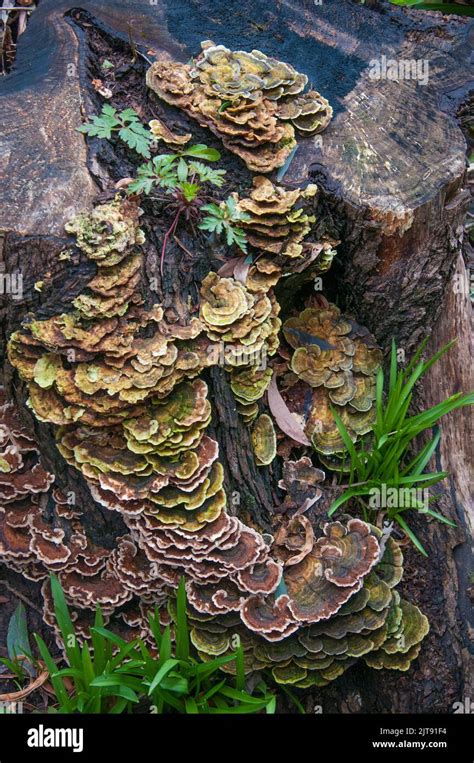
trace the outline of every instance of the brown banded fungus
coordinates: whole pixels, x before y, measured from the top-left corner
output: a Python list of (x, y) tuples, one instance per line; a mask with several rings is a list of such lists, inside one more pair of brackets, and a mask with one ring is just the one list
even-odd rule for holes
[(269, 368), (261, 368), (255, 364), (248, 367), (232, 369), (230, 376), (230, 385), (237, 403), (237, 408), (243, 417), (246, 423), (253, 421), (258, 414), (258, 406), (257, 401), (260, 400), (268, 388), (272, 377), (272, 370)]
[(324, 455), (344, 453), (344, 445), (330, 407), (335, 406), (353, 441), (372, 430), (375, 419), (375, 378), (382, 359), (382, 353), (369, 333), (350, 318), (343, 315), (335, 305), (328, 304), (321, 308), (307, 308), (298, 317), (290, 318), (283, 324), (283, 333), (288, 343), (294, 350), (290, 362), (292, 374), (286, 377), (288, 399), (312, 399), (306, 419), (305, 431), (312, 439), (315, 450)]
[[(382, 535), (378, 529), (358, 520), (347, 520), (323, 525), (322, 530), (315, 527), (310, 528), (308, 520), (301, 516), (292, 520), (288, 532), (280, 540), (279, 547), (284, 568), (284, 588), (280, 583), (279, 592), (265, 597), (252, 597), (240, 606), (242, 624), (234, 617), (238, 610), (237, 599), (232, 610), (225, 614), (215, 610), (206, 617), (191, 609), (192, 640), (203, 659), (230, 653), (239, 639), (244, 652), (244, 665), (246, 673), (271, 667), (275, 681), (301, 688), (325, 685), (339, 676), (361, 658), (374, 667), (406, 670), (419, 651), (421, 641), (428, 631), (427, 621), (417, 607), (402, 600), (395, 589), (396, 577), (387, 585), (378, 574), (379, 569), (396, 557), (397, 566), (401, 566), (401, 552), (394, 538), (389, 538), (383, 551), (379, 544)], [(334, 586), (333, 592), (322, 590), (324, 586)], [(315, 558), (319, 559), (320, 569), (314, 563)], [(232, 672), (233, 668), (224, 666), (225, 671)], [(312, 556), (311, 565), (304, 562)], [(305, 577), (299, 581), (302, 571)]]
[(276, 167), (282, 166), (296, 145), (295, 128), (303, 134), (313, 134), (325, 128), (331, 119), (332, 110), (327, 101), (314, 90), (303, 93), (308, 77), (299, 73), (290, 65), (272, 58), (257, 50), (249, 52), (228, 50), (225, 46), (206, 41), (201, 44), (202, 51), (190, 65), (165, 61), (154, 62), (147, 73), (147, 85), (163, 100), (182, 109), (219, 137), (225, 146), (243, 159), (250, 170), (267, 173)]
[[(258, 174), (253, 181), (253, 189), (248, 198), (239, 199), (238, 207), (249, 218), (242, 220), (241, 225), (245, 232), (249, 243), (255, 248), (271, 255), (285, 258), (297, 258), (302, 255), (304, 238), (310, 233), (316, 218), (305, 210), (307, 200), (314, 198), (318, 188), (313, 184), (308, 185), (305, 190), (298, 189), (287, 190), (279, 186), (275, 186), (268, 178)], [(287, 268), (292, 266), (283, 260), (277, 260), (278, 264)]]
[(281, 324), (279, 317), (279, 306), (273, 293), (258, 292), (254, 293), (248, 290), (245, 285), (234, 279), (221, 277), (211, 271), (202, 282), (201, 293), (200, 318), (204, 325), (207, 336), (212, 342), (223, 343), (225, 350), (225, 364), (230, 367), (242, 365), (250, 365), (256, 358), (274, 354), (278, 346), (278, 334)]

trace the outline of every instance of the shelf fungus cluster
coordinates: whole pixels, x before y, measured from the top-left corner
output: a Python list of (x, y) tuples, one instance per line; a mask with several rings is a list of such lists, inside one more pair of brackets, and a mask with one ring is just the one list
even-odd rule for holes
[[(158, 605), (166, 622), (165, 604), (182, 575), (186, 576), (192, 642), (203, 659), (229, 653), (238, 641), (243, 645), (246, 672), (270, 668), (276, 681), (300, 687), (325, 686), (361, 658), (371, 667), (407, 670), (428, 630), (427, 620), (417, 607), (400, 598), (396, 588), (402, 576), (402, 553), (396, 541), (365, 522), (343, 516), (342, 521), (315, 524), (302, 514), (281, 522), (270, 547), (261, 534), (226, 512), (223, 492), (216, 511), (202, 511), (209, 498), (195, 508), (213, 481), (201, 477), (219, 466), (217, 444), (203, 433), (210, 413), (204, 382), (198, 379), (177, 386), (175, 393), (145, 415), (126, 422), (119, 433), (117, 427), (82, 430), (75, 425), (59, 428), (60, 450), (82, 471), (97, 502), (122, 512), (130, 534), (118, 537), (112, 550), (92, 544), (81, 522), (81, 514), (53, 484), (54, 477), (39, 462), (37, 449), (21, 423), (13, 405), (2, 400), (0, 411), (1, 516), (0, 541), (2, 561), (32, 580), (43, 580), (44, 620), (54, 629), (60, 645), (48, 577), (51, 571), (59, 576), (79, 638), (87, 639), (97, 603), (102, 607), (105, 622), (121, 635), (148, 637), (146, 611)], [(323, 475), (306, 459), (287, 463), (284, 476), (287, 490), (295, 477), (315, 488)], [(171, 491), (168, 473), (162, 494), (153, 491), (160, 481), (155, 465), (176, 464)], [(147, 458), (149, 466), (132, 477), (134, 455)], [(179, 492), (194, 497), (187, 505), (176, 501)], [(54, 502), (54, 511), (48, 512), (48, 502)], [(217, 489), (220, 474), (213, 479)]]
[[(55, 475), (45, 469), (39, 458), (38, 447), (21, 420), (16, 405), (6, 399), (3, 389), (0, 394), (0, 562), (31, 581), (43, 581), (42, 587), (45, 622), (51, 626), (59, 639), (58, 627), (54, 615), (48, 576), (52, 573), (58, 576), (70, 606), (77, 633), (82, 638), (87, 637), (93, 621), (95, 606), (101, 605), (106, 623), (115, 615), (114, 629), (119, 625), (127, 627), (124, 618), (132, 607), (139, 608), (138, 595), (153, 592), (155, 605), (166, 602), (165, 583), (145, 576), (150, 564), (133, 543), (129, 535), (119, 538), (116, 549), (105, 548), (93, 542), (83, 522), (83, 512), (75, 505), (74, 493), (66, 494), (55, 485)], [(143, 610), (140, 622), (143, 636), (147, 612)]]
[(65, 426), (75, 423), (100, 428), (119, 425), (125, 420), (145, 412), (145, 401), (151, 398), (158, 400), (165, 398), (180, 381), (195, 377), (210, 363), (207, 342), (198, 337), (202, 327), (196, 318), (187, 326), (168, 325), (163, 319), (163, 310), (158, 305), (144, 306), (139, 291), (140, 255), (135, 248), (144, 240), (138, 224), (139, 208), (127, 201), (117, 199), (96, 209), (89, 215), (82, 215), (68, 224), (68, 230), (76, 233), (78, 246), (98, 264), (97, 273), (84, 292), (74, 299), (74, 310), (44, 320), (26, 319), (22, 328), (11, 336), (9, 343), (9, 360), (28, 384), (29, 404), (39, 420)]
[(382, 361), (382, 354), (368, 330), (358, 325), (353, 319), (343, 315), (338, 307), (323, 300), (323, 306), (306, 308), (297, 316), (287, 319), (283, 325), (283, 335), (293, 351), (289, 363), (289, 372), (283, 376), (284, 394), (290, 407), (299, 412), (305, 411), (304, 427), (322, 461), (328, 463), (333, 468), (342, 466), (345, 446), (330, 408), (337, 410), (353, 442), (371, 431), (375, 422), (375, 380)]
[(327, 100), (315, 90), (304, 92), (308, 81), (307, 76), (298, 72), (291, 66), (256, 50), (250, 52), (230, 50), (224, 46), (208, 41), (201, 43), (202, 51), (190, 64), (159, 61), (153, 63), (147, 73), (147, 85), (163, 100), (182, 109), (219, 137), (227, 148), (239, 156), (252, 171), (267, 173), (284, 164), (296, 144), (295, 131), (303, 135), (312, 135), (324, 129), (332, 118), (332, 110)]
[[(322, 243), (307, 241), (316, 219), (309, 208), (314, 202), (318, 187), (310, 183), (304, 190), (298, 188), (290, 190), (275, 185), (262, 175), (255, 177), (250, 195), (241, 199), (235, 194), (235, 201), (243, 215), (242, 226), (245, 230), (253, 261), (238, 274), (230, 277), (211, 272), (204, 279), (201, 289), (200, 317), (208, 338), (223, 350), (224, 365), (230, 374), (230, 384), (236, 400), (237, 409), (247, 424), (253, 422), (259, 414), (259, 402), (269, 387), (273, 372), (266, 363), (278, 351), (281, 322), (278, 316), (280, 309), (274, 293), (274, 288), (282, 277), (311, 268), (311, 278), (327, 271), (335, 254), (332, 242), (326, 241)], [(257, 456), (257, 464), (262, 465), (263, 461)]]
[(35, 442), (28, 434), (19, 417), (18, 412), (14, 405), (6, 399), (3, 388), (0, 388), (0, 558), (15, 570), (26, 573), (36, 562), (38, 553), (49, 559), (55, 559), (55, 551), (59, 541), (58, 535), (61, 529), (51, 531), (42, 521), (42, 509), (41, 500), (48, 492), (54, 480), (54, 475), (47, 471), (40, 461), (38, 448)]
[(252, 261), (241, 280), (251, 292), (267, 292), (277, 285), (280, 278), (305, 271), (308, 276), (313, 279), (329, 270), (336, 252), (335, 247), (339, 242), (326, 238), (316, 242), (310, 239), (316, 220), (314, 210), (318, 190), (316, 184), (308, 184), (304, 189), (298, 188), (289, 189), (276, 185), (261, 174), (253, 178), (253, 186), (248, 197), (241, 198), (234, 193), (235, 203), (242, 215), (241, 226), (245, 232)]
[(249, 197), (238, 200), (238, 207), (246, 215), (240, 224), (245, 231), (249, 244), (263, 253), (266, 260), (276, 262), (283, 267), (288, 267), (288, 258), (296, 258), (302, 256), (304, 239), (310, 232), (316, 218), (305, 209), (305, 202), (315, 197), (317, 190), (317, 185), (310, 184), (303, 190), (299, 188), (288, 190), (274, 184), (266, 177), (259, 175), (253, 178), (253, 188)]
[[(402, 599), (396, 588), (402, 577), (402, 553), (395, 539), (363, 521), (345, 516), (331, 523), (303, 512), (321, 498), (325, 476), (308, 455), (284, 463), (279, 486), (286, 494), (274, 523), (274, 535), (263, 534), (229, 512), (218, 442), (210, 436), (212, 411), (203, 371), (219, 363), (226, 369), (239, 413), (248, 424), (257, 466), (265, 468), (277, 457), (277, 436), (274, 423), (261, 401), (277, 376), (290, 420), (293, 412), (304, 421), (304, 446), (311, 440), (321, 461), (337, 465), (345, 451), (330, 408), (336, 406), (353, 440), (371, 430), (374, 420), (375, 378), (382, 356), (369, 332), (322, 298), (282, 325), (274, 289), (279, 278), (311, 268), (311, 274), (326, 272), (334, 255), (332, 243), (307, 242), (316, 219), (310, 210), (317, 188), (285, 189), (258, 174), (248, 198), (236, 197), (253, 259), (226, 273), (209, 272), (201, 282), (199, 314), (184, 325), (166, 322), (162, 305), (147, 303), (142, 292), (141, 208), (120, 196), (72, 219), (66, 226), (76, 245), (96, 266), (96, 273), (68, 312), (41, 319), (28, 315), (8, 343), (8, 359), (28, 388), (28, 405), (38, 420), (54, 426), (58, 451), (74, 473), (82, 476), (97, 509), (119, 513), (123, 528), (111, 549), (94, 544), (82, 514), (54, 484), (54, 477), (40, 463), (38, 448), (24, 430), (12, 406), (0, 398), (0, 560), (34, 580), (42, 580), (46, 622), (55, 628), (48, 574), (53, 570), (59, 576), (80, 637), (86, 639), (97, 603), (115, 628), (148, 638), (146, 610), (157, 605), (164, 621), (171, 616), (166, 610), (183, 575), (186, 581), (192, 642), (202, 658), (229, 653), (241, 640), (247, 673), (268, 667), (277, 682), (301, 687), (324, 686), (360, 659), (373, 668), (407, 670), (429, 628), (420, 609)], [(284, 162), (295, 143), (295, 129), (310, 134), (324, 128), (332, 113), (326, 101), (315, 91), (304, 92), (308, 80), (291, 67), (256, 51), (245, 53), (206, 43), (200, 56), (190, 64), (155, 62), (147, 74), (148, 85), (168, 102), (180, 107), (212, 130), (253, 169), (265, 173)], [(279, 350), (281, 332), (287, 343), (273, 369), (267, 363)], [(157, 122), (156, 135), (173, 144), (173, 137)]]
[(345, 518), (341, 521), (328, 523), (316, 528), (303, 516), (296, 516), (276, 534), (272, 554), (283, 566), (283, 574), (277, 591), (273, 595), (248, 597), (238, 608), (235, 603), (224, 599), (225, 591), (215, 586), (213, 600), (220, 605), (207, 613), (200, 602), (191, 602), (192, 641), (203, 659), (231, 653), (238, 636), (243, 647), (246, 672), (270, 668), (276, 682), (302, 688), (325, 685), (338, 677), (361, 658), (373, 669), (390, 668), (405, 671), (419, 653), (422, 640), (428, 632), (428, 621), (416, 606), (402, 599), (396, 589), (402, 575), (402, 553), (394, 538), (384, 538), (379, 530), (357, 519)]
[(208, 339), (213, 343), (215, 359), (219, 359), (230, 375), (230, 385), (236, 399), (237, 409), (247, 423), (253, 421), (259, 413), (258, 402), (270, 384), (272, 373), (266, 364), (268, 358), (274, 355), (278, 348), (281, 322), (278, 316), (280, 308), (272, 290), (252, 290), (244, 283), (234, 278), (222, 277), (211, 271), (203, 280), (201, 288), (200, 318)]

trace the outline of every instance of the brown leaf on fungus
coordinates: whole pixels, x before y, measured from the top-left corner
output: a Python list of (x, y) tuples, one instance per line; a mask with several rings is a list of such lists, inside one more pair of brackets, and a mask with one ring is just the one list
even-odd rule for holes
[(278, 389), (276, 379), (275, 373), (268, 388), (268, 403), (273, 416), (280, 429), (289, 437), (303, 445), (311, 446), (311, 442), (305, 434), (303, 429), (298, 423), (295, 417), (289, 410)]
[(295, 461), (287, 460), (283, 463), (282, 472), (283, 476), (279, 483), (279, 487), (287, 492), (281, 509), (299, 509), (309, 501), (312, 504), (321, 498), (323, 491), (318, 485), (325, 480), (325, 473), (321, 470), (314, 467), (309, 457), (305, 456)]
[(277, 558), (286, 566), (297, 564), (301, 561), (312, 551), (314, 543), (314, 532), (310, 522), (305, 516), (296, 516), (287, 523), (283, 523), (275, 533), (274, 540), (273, 550)]

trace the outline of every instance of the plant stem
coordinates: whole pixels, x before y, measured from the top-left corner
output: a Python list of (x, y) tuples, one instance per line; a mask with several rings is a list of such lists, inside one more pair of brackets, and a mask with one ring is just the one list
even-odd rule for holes
[(181, 210), (178, 211), (173, 221), (167, 231), (164, 238), (162, 248), (160, 262), (160, 270), (161, 276), (163, 276), (164, 270), (164, 260), (167, 244), (170, 236), (176, 228), (181, 214)]
[(43, 614), (41, 608), (35, 604), (29, 599), (27, 597), (10, 586), (8, 582), (4, 580), (0, 580), (0, 584), (1, 584), (16, 597), (24, 602), (41, 614)]

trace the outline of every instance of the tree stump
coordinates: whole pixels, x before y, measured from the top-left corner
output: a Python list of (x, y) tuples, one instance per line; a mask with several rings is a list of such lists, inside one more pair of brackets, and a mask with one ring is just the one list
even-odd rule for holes
[[(312, 84), (334, 107), (334, 119), (323, 135), (302, 140), (285, 177), (285, 184), (317, 183), (321, 192), (317, 210), (319, 230), (341, 241), (334, 266), (324, 281), (328, 292), (372, 331), (386, 350), (393, 336), (407, 355), (430, 333), (433, 350), (455, 335), (459, 344), (432, 372), (418, 399), (433, 404), (452, 392), (469, 389), (469, 302), (465, 290), (451, 287), (466, 278), (462, 257), (463, 219), (470, 197), (466, 185), (466, 143), (455, 117), (469, 90), (468, 50), (474, 36), (474, 24), (461, 18), (401, 10), (382, 2), (369, 8), (348, 0), (319, 5), (305, 0), (273, 3), (243, 0), (229, 17), (229, 4), (220, 0), (179, 0), (146, 4), (136, 0), (83, 2), (78, 12), (68, 0), (42, 0), (19, 43), (15, 69), (0, 82), (0, 104), (5, 125), (0, 139), (2, 260), (4, 273), (22, 272), (22, 299), (5, 298), (1, 312), (3, 345), (28, 311), (46, 317), (65, 309), (91, 277), (90, 263), (78, 257), (66, 265), (56, 257), (65, 244), (64, 223), (102, 195), (112, 194), (115, 182), (132, 171), (127, 152), (95, 139), (88, 142), (76, 130), (85, 115), (99, 112), (101, 101), (91, 84), (101, 58), (119, 54), (128, 58), (115, 80), (113, 101), (132, 106), (146, 119), (163, 115), (168, 125), (181, 127), (206, 144), (221, 148), (217, 140), (178, 111), (159, 102), (144, 86), (149, 48), (159, 57), (187, 61), (206, 37), (233, 48), (258, 49), (287, 61), (308, 75)], [(447, 712), (454, 702), (468, 695), (469, 544), (473, 525), (468, 484), (469, 443), (472, 439), (472, 422), (464, 409), (445, 422), (439, 459), (452, 474), (441, 499), (445, 514), (458, 522), (456, 531), (424, 520), (415, 526), (430, 554), (427, 560), (409, 548), (403, 587), (428, 615), (432, 630), (415, 665), (408, 674), (354, 668), (329, 687), (307, 694), (308, 708), (321, 704), (324, 712)], [(223, 372), (215, 368), (208, 380), (215, 411), (212, 430), (224, 453), (227, 490), (240, 492), (243, 504), (238, 508), (264, 529), (277, 500), (278, 467), (258, 470), (252, 458), (248, 432), (239, 420)], [(36, 422), (24, 406), (25, 390), (6, 362), (3, 381), (21, 406), (26, 424), (35, 432), (45, 464), (54, 471), (63, 487), (74, 485), (94, 539), (109, 545), (120, 529), (120, 517), (93, 504), (83, 479), (60, 459), (50, 426)], [(155, 290), (165, 309), (185, 318), (196, 305), (198, 285), (209, 269), (210, 253), (183, 234), (182, 242), (170, 244), (163, 278)], [(156, 278), (161, 229), (148, 210), (143, 224), (147, 234), (145, 271), (149, 279)], [(239, 159), (222, 151), (229, 189), (250, 185), (250, 175)], [(421, 62), (413, 77), (394, 81), (386, 77), (390, 60)], [(289, 308), (298, 294), (286, 295)]]

